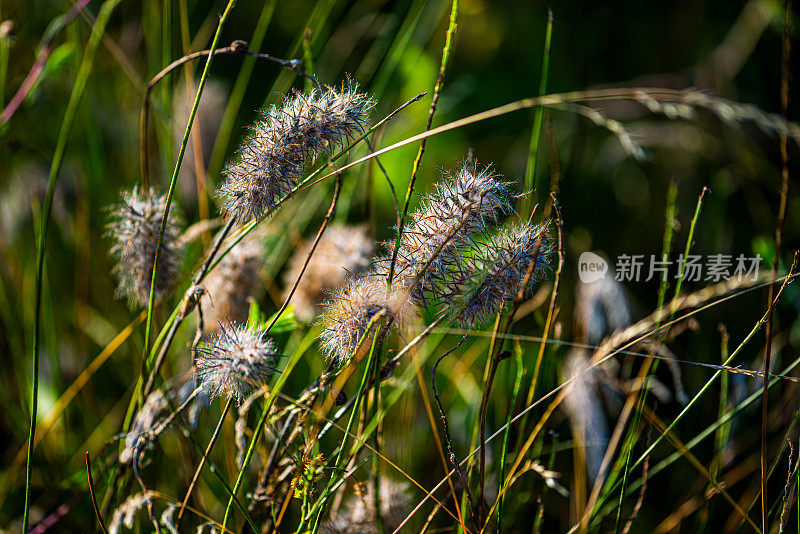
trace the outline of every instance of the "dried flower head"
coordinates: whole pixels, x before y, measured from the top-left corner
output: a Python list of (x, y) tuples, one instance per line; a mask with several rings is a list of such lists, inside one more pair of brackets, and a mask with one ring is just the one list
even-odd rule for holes
[(246, 321), (249, 310), (249, 298), (258, 299), (263, 290), (260, 274), (264, 265), (262, 236), (255, 232), (251, 232), (231, 250), (209, 274), (204, 283), (209, 299), (210, 305), (204, 306), (204, 326), (207, 331), (216, 331), (221, 323)]
[[(426, 196), (420, 209), (410, 215), (410, 220), (401, 237), (393, 282), (410, 290), (412, 298), (416, 304), (423, 306), (427, 304), (425, 294), (429, 292), (436, 302), (445, 302), (452, 297), (450, 281), (459, 277), (463, 267), (462, 252), (472, 245), (474, 235), (485, 231), (488, 225), (496, 221), (499, 215), (511, 209), (508, 182), (499, 181), (500, 177), (489, 164), (479, 170), (474, 162), (464, 162), (457, 172), (445, 176), (444, 180), (437, 184), (434, 193)], [(381, 271), (388, 272), (388, 265), (380, 265)]]
[(405, 323), (412, 308), (404, 301), (402, 292), (394, 288), (389, 289), (384, 278), (373, 273), (356, 276), (349, 276), (343, 287), (336, 291), (326, 305), (321, 321), (324, 327), (320, 335), (322, 351), (337, 366), (345, 365), (352, 359), (357, 362), (370, 350), (378, 325), (374, 324), (370, 329), (370, 322), (381, 312), (387, 319), (392, 319), (392, 326)]
[[(354, 275), (365, 272), (371, 264), (369, 260), (374, 251), (374, 243), (367, 233), (365, 227), (351, 227), (334, 224), (328, 228), (319, 242), (312, 256), (290, 303), (295, 306), (295, 316), (305, 322), (311, 322), (317, 313), (319, 305), (324, 299), (327, 292), (341, 287), (349, 273)], [(303, 267), (312, 244), (307, 243), (297, 248), (289, 262), (285, 277), (285, 285), (287, 294), (295, 282)]]
[(198, 354), (196, 362), (196, 377), (204, 389), (212, 396), (224, 395), (234, 398), (239, 403), (253, 391), (265, 385), (274, 372), (278, 357), (274, 344), (261, 329), (256, 328), (250, 329), (243, 325), (228, 324), (221, 325), (219, 331), (211, 336), (209, 341), (198, 346)]
[(307, 160), (342, 147), (358, 132), (363, 131), (368, 112), (375, 104), (368, 95), (358, 91), (357, 83), (346, 83), (340, 88), (328, 87), (308, 93), (294, 92), (285, 98), (281, 105), (271, 107), (262, 112), (260, 120), (255, 123), (239, 150), (236, 162), (227, 165), (224, 171), (225, 179), (219, 189), (223, 212), (241, 224), (251, 219), (262, 217), (291, 191), (298, 182)]
[[(107, 234), (115, 241), (110, 252), (117, 262), (113, 270), (119, 281), (117, 292), (117, 296), (127, 296), (131, 303), (148, 304), (153, 267), (161, 223), (166, 201), (165, 197), (157, 194), (154, 188), (141, 192), (137, 186), (132, 191), (123, 193), (121, 203), (111, 207), (111, 220), (107, 227)], [(180, 248), (178, 246), (178, 216), (171, 210), (164, 232), (155, 287), (157, 299), (161, 298), (172, 286), (179, 273)]]
[[(377, 534), (378, 530), (376, 520), (375, 502), (373, 484), (367, 482), (365, 491), (359, 491), (347, 501), (343, 509), (321, 527), (321, 532), (325, 534)], [(407, 485), (382, 478), (380, 485), (380, 515), (386, 532), (392, 532), (397, 529), (407, 515), (411, 502)]]
[(488, 242), (477, 247), (476, 254), (471, 258), (469, 268), (465, 270), (463, 279), (455, 282), (455, 286), (471, 288), (465, 295), (461, 293), (465, 301), (456, 318), (462, 325), (469, 327), (486, 322), (496, 313), (500, 312), (515, 299), (521, 289), (523, 296), (532, 292), (545, 278), (550, 270), (550, 264), (554, 246), (553, 240), (549, 233), (547, 224), (541, 225), (524, 224), (510, 229), (503, 230)]

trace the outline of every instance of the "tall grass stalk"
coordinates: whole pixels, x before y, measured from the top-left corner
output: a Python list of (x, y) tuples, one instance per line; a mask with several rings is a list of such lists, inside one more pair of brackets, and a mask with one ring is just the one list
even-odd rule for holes
[[(754, 403), (760, 398), (761, 392), (757, 391), (746, 398), (736, 406), (726, 412), (723, 417), (717, 420), (685, 444), (685, 450), (691, 450), (722, 427), (730, 423), (734, 417), (746, 409)], [(670, 466), (678, 460), (684, 457), (683, 451), (676, 451), (655, 465), (649, 468), (649, 477), (651, 478)], [(788, 365), (780, 374), (788, 374), (800, 365), (800, 357)], [(596, 518), (592, 526), (596, 526), (600, 519), (612, 510), (606, 509), (594, 514)], [(630, 484), (630, 491), (634, 491), (641, 488), (643, 481), (640, 479)], [(773, 388), (783, 380), (779, 378), (773, 378), (770, 382), (769, 387)], [(603, 502), (601, 500), (598, 504), (598, 508), (602, 506)], [(615, 507), (617, 505), (609, 505)]]
[[(767, 476), (766, 469), (768, 452), (767, 447), (768, 401), (768, 375), (771, 363), (773, 336), (773, 299), (775, 288), (773, 283), (768, 292), (768, 305), (766, 333), (766, 342), (764, 352), (764, 375), (762, 393), (761, 433), (761, 456), (760, 460), (761, 476), (761, 504), (762, 530), (766, 531), (767, 525)], [(780, 263), (780, 256), (787, 205), (789, 184), (788, 151), (788, 139), (786, 133), (781, 132), (779, 144), (781, 163), (781, 182), (780, 197), (774, 241), (774, 255), (772, 265), (773, 279), (776, 279)], [(780, 98), (781, 102), (781, 115), (785, 121), (788, 115), (789, 83), (790, 25), (792, 11), (790, 0), (785, 0), (782, 35), (781, 72)]]
[[(235, 122), (256, 62), (256, 58), (246, 57), (243, 62), (226, 105), (217, 135), (209, 158), (208, 173), (211, 177), (216, 177), (221, 170), (226, 150), (229, 144)], [(275, 9), (276, 0), (269, 0), (264, 3), (249, 43), (250, 48), (255, 51), (260, 50), (264, 40)]]
[[(155, 253), (151, 279), (147, 317), (146, 321), (142, 360), (141, 379), (142, 386), (147, 372), (147, 363), (149, 351), (149, 342), (153, 319), (153, 313), (155, 305), (156, 280), (164, 234), (182, 160), (186, 150), (192, 125), (198, 108), (200, 99), (207, 80), (208, 73), (214, 57), (214, 51), (217, 46), (222, 29), (231, 11), (236, 4), (236, 0), (229, 0), (219, 22), (201, 78), (185, 130), (168, 190)], [(138, 404), (142, 402), (143, 389), (139, 389)]]
[[(618, 504), (615, 528), (616, 534), (620, 534), (622, 529), (622, 511), (626, 496), (626, 488), (630, 465), (630, 461), (633, 449), (637, 441), (640, 414), (637, 410), (622, 449), (625, 461), (622, 473), (622, 484)], [(661, 256), (662, 260), (666, 260), (671, 250), (671, 246), (676, 223), (678, 186), (676, 181), (672, 179), (667, 192), (667, 203), (664, 234), (662, 242), (662, 251)], [(661, 309), (665, 301), (668, 283), (665, 276), (660, 283), (658, 294), (657, 309)], [(687, 246), (691, 245), (691, 240), (687, 240)], [(678, 285), (682, 282), (679, 275)]]
[[(659, 330), (669, 327), (690, 317), (735, 298), (768, 286), (768, 283), (751, 286), (737, 293), (708, 302), (708, 290), (702, 290), (694, 294), (689, 295), (669, 311), (675, 312), (685, 307), (700, 306), (659, 327), (650, 329), (626, 343), (621, 347), (604, 351), (602, 357), (596, 358), (588, 369), (593, 369), (619, 354), (627, 348), (641, 341), (646, 338), (657, 334)], [(525, 455), (532, 445), (538, 434), (563, 398), (564, 391), (575, 379), (575, 377), (560, 384), (529, 405), (513, 418), (510, 423), (514, 424), (551, 397), (556, 396), (540, 418), (535, 428), (522, 447), (506, 478), (503, 486), (507, 487), (515, 475), (516, 470), (520, 467)], [(447, 478), (443, 478), (420, 502), (401, 525), (401, 527), (420, 509), (431, 495), (446, 483)], [(466, 457), (461, 460), (460, 465), (464, 465), (480, 451), (480, 447), (475, 447)], [(503, 426), (485, 440), (487, 444), (502, 434), (506, 425)], [(783, 284), (782, 289), (798, 275), (792, 275), (781, 278)], [(663, 312), (657, 311), (643, 321), (652, 324), (653, 317), (660, 317)], [(755, 330), (747, 338), (737, 349), (737, 353), (743, 345), (755, 335)], [(455, 472), (454, 468), (447, 476), (452, 476)], [(620, 486), (616, 485), (612, 490), (616, 490)], [(699, 306), (698, 302), (707, 302)], [(758, 329), (759, 323), (754, 330)], [(600, 351), (605, 348), (601, 346)]]
[(182, 518), (196, 482), (220, 434), (225, 418), (231, 407), (233, 399), (229, 398), (226, 402), (217, 425), (207, 446), (196, 469), (180, 508), (176, 522), (178, 529)]
[[(624, 449), (629, 451), (634, 447), (638, 437), (639, 423), (652, 380), (660, 362), (659, 358), (650, 358), (645, 361), (638, 374), (643, 383), (643, 387), (628, 397), (623, 414), (617, 423), (617, 431), (621, 430), (626, 423), (631, 414), (632, 407), (633, 418), (624, 445)], [(685, 272), (686, 259), (679, 270), (678, 278), (668, 317), (669, 321), (660, 335), (658, 345), (660, 347), (669, 334)], [(694, 238), (694, 233), (700, 214), (704, 198), (709, 189), (704, 188), (698, 199), (695, 211), (691, 222), (684, 253), (684, 258), (688, 258)], [(590, 514), (602, 490), (601, 483), (608, 484), (604, 479), (598, 479), (594, 486), (584, 518), (583, 524), (586, 525)], [(664, 251), (668, 250), (667, 246), (671, 244), (672, 236), (672, 221), (669, 217), (674, 217), (675, 206), (668, 206), (664, 238)], [(627, 479), (630, 458), (625, 454), (625, 467), (622, 474), (623, 480)], [(607, 465), (610, 460), (613, 447), (609, 447), (602, 465)], [(666, 280), (662, 278), (659, 294), (666, 294)], [(662, 326), (660, 316), (656, 321), (656, 327)], [(623, 503), (621, 499), (619, 504), (621, 509)], [(621, 511), (617, 512), (621, 521)], [(621, 522), (617, 522), (617, 527), (621, 527)]]
[[(430, 131), (437, 106), (450, 54), (454, 34), (457, 28), (458, 8), (458, 0), (453, 0), (439, 69), (437, 78), (435, 83), (425, 131)], [(387, 285), (391, 285), (398, 253), (411, 199), (414, 192), (414, 186), (424, 152), (427, 138), (423, 138), (412, 166), (411, 175), (397, 229), (387, 281)]]
[[(524, 183), (525, 191), (532, 191), (526, 202), (527, 206), (525, 212), (529, 212), (536, 201), (532, 192), (535, 188), (537, 197), (541, 200), (546, 198), (545, 185), (544, 179), (537, 185), (535, 178), (538, 149), (544, 115), (544, 108), (539, 107), (534, 110), (534, 121), (531, 133)], [(542, 96), (546, 93), (549, 75), (549, 67), (553, 22), (553, 11), (548, 7), (547, 19), (538, 92), (538, 96)]]
[(66, 149), (67, 142), (75, 116), (85, 90), (87, 81), (93, 65), (96, 51), (112, 12), (120, 0), (106, 0), (101, 8), (87, 44), (65, 112), (50, 168), (47, 188), (43, 208), (41, 213), (37, 254), (36, 282), (34, 312), (34, 324), (32, 352), (31, 413), (26, 466), (25, 495), (22, 528), (27, 533), (31, 498), (30, 492), (31, 466), (35, 439), (38, 405), (40, 334), (40, 328), (43, 286), (43, 276), (48, 225), (51, 215), (56, 183)]
[(314, 339), (307, 337), (302, 345), (298, 347), (283, 369), (274, 387), (270, 389), (269, 393), (247, 450), (240, 470), (232, 490), (230, 498), (227, 504), (222, 524), (224, 528), (228, 521), (233, 503), (244, 480), (244, 475), (247, 470), (257, 443), (262, 433), (267, 418), (275, 400), (281, 391), (292, 371)]
[[(506, 459), (510, 430), (511, 426), (510, 423), (525, 372), (522, 357), (522, 351), (518, 342), (515, 346), (515, 360), (516, 370), (512, 394), (509, 404), (509, 408), (503, 438), (500, 459), (500, 476), (499, 480), (503, 480), (505, 476)], [(505, 495), (504, 488), (501, 486), (498, 507), (498, 516), (496, 532), (499, 534), (503, 532), (502, 527)]]
[[(681, 411), (639, 457), (629, 468), (634, 469), (640, 465), (652, 452), (661, 441), (682, 419), (697, 403), (700, 398), (711, 386), (721, 374), (723, 370), (718, 370), (712, 376), (700, 389)], [(766, 312), (756, 323), (752, 329), (737, 347), (724, 362), (723, 365), (727, 366), (733, 361), (747, 343), (752, 340), (755, 335), (764, 325), (767, 319)], [(783, 290), (791, 278), (787, 276), (783, 279), (783, 284), (777, 294), (775, 302), (780, 298)], [(619, 484), (612, 486), (606, 495), (613, 493)], [(590, 517), (594, 510), (589, 510)], [(672, 325), (671, 321), (664, 326)], [(597, 504), (601, 503), (603, 499), (601, 498)], [(651, 475), (654, 474), (651, 468)]]
[[(320, 527), (322, 514), (324, 513), (326, 502), (333, 490), (333, 486), (340, 474), (341, 466), (347, 440), (352, 433), (353, 427), (361, 402), (366, 390), (369, 377), (371, 373), (374, 360), (379, 357), (384, 318), (384, 314), (380, 311), (371, 321), (372, 325), (368, 325), (366, 336), (372, 328), (377, 328), (378, 332), (374, 335), (362, 378), (343, 438), (333, 465), (333, 469), (325, 490), (317, 502), (309, 512), (309, 515), (315, 515), (314, 521), (311, 533), (316, 534)], [(298, 530), (299, 532), (310, 517), (304, 517)], [(380, 513), (379, 508), (376, 513)]]

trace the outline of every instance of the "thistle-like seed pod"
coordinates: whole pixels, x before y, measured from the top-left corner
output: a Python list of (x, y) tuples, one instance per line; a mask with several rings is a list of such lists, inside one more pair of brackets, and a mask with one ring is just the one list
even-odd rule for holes
[(455, 285), (474, 288), (466, 294), (465, 303), (461, 306), (456, 318), (463, 326), (468, 327), (483, 323), (502, 310), (515, 299), (521, 289), (524, 296), (530, 294), (545, 278), (549, 272), (554, 245), (552, 237), (548, 234), (548, 224), (540, 225), (525, 224), (514, 228), (504, 230), (486, 244), (480, 245), (464, 274), (465, 278)]
[[(427, 305), (425, 293), (429, 293), (435, 302), (446, 302), (453, 296), (450, 281), (454, 278), (459, 278), (463, 267), (462, 252), (472, 245), (474, 235), (486, 231), (487, 225), (496, 221), (499, 214), (511, 210), (508, 182), (499, 181), (500, 176), (489, 165), (479, 170), (474, 162), (465, 162), (458, 171), (445, 177), (436, 187), (434, 193), (426, 197), (420, 210), (410, 215), (410, 221), (401, 238), (393, 281), (408, 290), (416, 304), (423, 306)], [(381, 272), (388, 272), (388, 265), (382, 264), (378, 267)]]
[(204, 326), (207, 331), (215, 331), (219, 329), (220, 324), (231, 322), (244, 322), (247, 318), (249, 310), (249, 299), (258, 298), (263, 290), (260, 273), (264, 264), (262, 236), (253, 231), (235, 246), (210, 273), (203, 284), (208, 294), (210, 305), (204, 307)]
[[(154, 188), (142, 192), (136, 186), (132, 191), (123, 193), (121, 203), (111, 208), (111, 220), (107, 227), (107, 234), (115, 241), (110, 251), (117, 263), (113, 270), (119, 281), (117, 292), (117, 296), (127, 296), (130, 302), (147, 306), (159, 233), (166, 201), (165, 197), (157, 194)], [(171, 210), (163, 237), (155, 286), (156, 298), (161, 298), (172, 286), (179, 273), (180, 251), (178, 245), (178, 216)]]
[[(363, 227), (348, 227), (334, 224), (328, 228), (319, 242), (310, 260), (290, 303), (295, 306), (294, 312), (296, 317), (305, 322), (312, 322), (318, 310), (318, 306), (324, 299), (326, 293), (342, 286), (348, 274), (355, 275), (365, 272), (369, 268), (370, 258), (374, 251), (374, 243)], [(311, 247), (311, 242), (297, 248), (290, 261), (285, 276), (286, 293), (292, 287), (301, 271)]]
[[(375, 499), (372, 483), (367, 483), (366, 491), (362, 490), (348, 500), (343, 510), (321, 527), (322, 534), (378, 534), (376, 511), (374, 503)], [(385, 479), (381, 480), (379, 497), (380, 503), (380, 515), (386, 532), (392, 532), (397, 529), (407, 515), (411, 502), (407, 485)]]
[(363, 131), (368, 112), (375, 104), (369, 96), (359, 92), (357, 84), (350, 83), (338, 88), (328, 87), (305, 94), (296, 91), (286, 97), (281, 105), (271, 107), (262, 112), (260, 120), (255, 123), (238, 152), (238, 159), (224, 169), (225, 180), (220, 186), (218, 194), (222, 200), (222, 209), (225, 215), (240, 224), (263, 216), (289, 193), (298, 182), (307, 160), (342, 147), (358, 132)]
[(356, 362), (361, 360), (370, 350), (378, 325), (374, 324), (367, 334), (371, 320), (382, 311), (387, 319), (391, 319), (393, 327), (405, 322), (411, 310), (411, 306), (404, 302), (402, 292), (394, 288), (389, 289), (384, 278), (373, 273), (362, 275), (349, 277), (344, 286), (334, 293), (332, 297), (327, 303), (321, 321), (324, 327), (320, 335), (322, 350), (331, 362), (338, 367), (346, 364), (352, 360)]
[(218, 332), (212, 335), (208, 342), (199, 344), (196, 365), (196, 377), (204, 389), (212, 396), (224, 395), (234, 398), (238, 404), (253, 391), (265, 385), (274, 372), (278, 357), (274, 344), (261, 329), (250, 329), (243, 325), (229, 324), (221, 326)]

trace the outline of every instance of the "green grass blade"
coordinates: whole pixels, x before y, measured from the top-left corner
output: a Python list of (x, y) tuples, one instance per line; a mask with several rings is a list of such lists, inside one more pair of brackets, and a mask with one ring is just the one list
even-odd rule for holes
[[(538, 148), (544, 116), (544, 107), (537, 107), (534, 112), (534, 122), (531, 134), (528, 157), (525, 174), (525, 191), (532, 191), (537, 188), (537, 195), (538, 199), (542, 200), (546, 198), (549, 192), (545, 190), (544, 183), (535, 184), (535, 172), (538, 152)], [(549, 67), (553, 20), (552, 10), (548, 9), (548, 15), (542, 59), (542, 65), (540, 75), (540, 81), (538, 91), (538, 96), (542, 96), (546, 93), (549, 75)], [(525, 212), (529, 212), (535, 202), (532, 192), (527, 201), (529, 205)]]
[(233, 501), (242, 485), (246, 471), (257, 443), (262, 433), (265, 422), (273, 403), (282, 389), (292, 371), (307, 349), (316, 338), (312, 336), (307, 336), (302, 345), (298, 348), (282, 371), (274, 387), (270, 390), (270, 394), (266, 401), (252, 438), (249, 445), (243, 462), (232, 491), (230, 499), (227, 505), (222, 524), (226, 527), (233, 504)]
[(66, 109), (50, 169), (45, 199), (41, 215), (37, 253), (36, 286), (32, 353), (31, 414), (26, 465), (25, 496), (23, 516), (23, 532), (27, 532), (29, 519), (31, 466), (34, 444), (34, 434), (36, 426), (38, 403), (40, 330), (43, 278), (47, 231), (51, 214), (56, 183), (66, 149), (67, 141), (93, 65), (96, 50), (100, 42), (111, 13), (120, 0), (107, 0), (101, 8), (86, 47)]
[[(141, 382), (143, 386), (147, 370), (147, 363), (149, 351), (149, 342), (152, 325), (155, 302), (155, 290), (160, 254), (169, 213), (180, 168), (187, 146), (191, 129), (214, 56), (222, 29), (231, 11), (236, 4), (236, 0), (229, 0), (224, 12), (220, 18), (210, 49), (189, 117), (167, 193), (164, 212), (159, 231), (152, 272), (149, 299), (142, 359)], [(142, 390), (140, 386), (138, 404), (142, 402)]]

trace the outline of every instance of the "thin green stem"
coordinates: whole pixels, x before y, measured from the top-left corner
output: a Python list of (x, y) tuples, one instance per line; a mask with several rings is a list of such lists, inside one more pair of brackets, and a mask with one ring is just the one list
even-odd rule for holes
[(200, 463), (196, 469), (191, 482), (179, 510), (176, 522), (176, 528), (180, 528), (180, 523), (189, 500), (196, 483), (209, 456), (221, 432), (225, 418), (229, 411), (232, 404), (232, 398), (229, 398), (224, 407), (220, 416), (218, 423), (206, 448), (203, 453)]
[[(686, 415), (721, 374), (723, 370), (718, 370), (712, 376), (701, 388), (687, 404), (681, 412), (676, 416), (659, 436), (639, 457), (631, 466), (631, 469), (635, 469), (647, 458), (666, 435), (670, 433), (679, 422)], [(727, 366), (732, 362), (747, 343), (752, 340), (755, 335), (766, 322), (767, 318), (766, 312), (756, 323), (750, 332), (724, 362), (723, 365)], [(783, 289), (790, 278), (787, 277), (784, 282), (773, 303), (779, 299)], [(620, 484), (619, 482), (609, 490), (606, 495), (611, 495)], [(593, 513), (603, 500), (602, 497), (592, 511)], [(656, 473), (651, 468), (650, 472), (651, 476)]]
[[(540, 199), (544, 199), (549, 192), (544, 191), (545, 187), (538, 186), (535, 182), (535, 172), (538, 152), (538, 148), (544, 116), (544, 107), (536, 107), (534, 114), (534, 122), (531, 134), (529, 150), (524, 182), (526, 191), (531, 191), (535, 188), (542, 191), (538, 194)], [(542, 96), (546, 93), (549, 75), (549, 67), (553, 20), (553, 15), (552, 10), (548, 8), (548, 14), (542, 60), (542, 65), (540, 75), (540, 81), (538, 91), (538, 96)], [(530, 211), (535, 201), (532, 194), (527, 202), (530, 204), (527, 211)]]
[[(344, 454), (347, 438), (351, 435), (356, 416), (367, 385), (372, 368), (373, 362), (378, 352), (377, 348), (381, 337), (381, 333), (382, 325), (378, 325), (378, 331), (373, 337), (371, 349), (367, 361), (364, 372), (343, 438), (342, 443), (338, 451), (331, 476), (329, 480), (325, 491), (320, 498), (319, 502), (315, 504), (311, 511), (312, 515), (316, 510), (316, 516), (312, 531), (312, 534), (316, 534), (320, 526), (320, 521), (324, 511), (325, 505), (335, 482), (341, 471), (341, 465)], [(380, 318), (380, 314), (375, 316)]]
[[(522, 359), (522, 352), (518, 343), (515, 348), (515, 354), (516, 374), (506, 422), (506, 426), (503, 437), (500, 460), (500, 482), (505, 479), (506, 458), (510, 431), (511, 424), (510, 423), (521, 387), (522, 380), (524, 375), (524, 367)], [(498, 514), (497, 533), (502, 533), (503, 511), (504, 507), (505, 493), (504, 488), (500, 487), (499, 490), (500, 494), (498, 506)]]
[[(691, 450), (706, 438), (710, 436), (722, 426), (728, 424), (733, 418), (755, 402), (762, 395), (760, 390), (751, 395), (734, 408), (726, 412), (723, 417), (714, 422), (690, 441), (685, 444), (685, 449), (676, 451), (653, 467), (649, 468), (648, 477), (651, 478), (671, 465), (676, 461), (684, 456), (685, 452)], [(800, 357), (783, 369), (780, 374), (785, 375), (789, 373), (800, 364)], [(640, 479), (630, 485), (630, 491), (638, 490), (644, 482)], [(775, 377), (770, 381), (769, 386), (771, 388), (783, 381), (781, 378)], [(597, 515), (595, 522), (600, 521), (605, 512)], [(619, 487), (619, 483), (608, 492), (611, 494)], [(602, 499), (598, 503), (597, 508), (601, 507), (603, 503)]]
[(29, 520), (31, 467), (38, 407), (40, 332), (44, 268), (47, 230), (51, 214), (56, 183), (66, 149), (69, 134), (79, 105), (85, 90), (88, 78), (91, 72), (96, 50), (101, 40), (111, 13), (120, 0), (106, 0), (100, 10), (85, 49), (84, 55), (65, 112), (50, 169), (47, 189), (40, 221), (39, 238), (37, 250), (37, 260), (32, 357), (31, 414), (26, 465), (25, 494), (22, 531), (27, 533)]
[[(620, 534), (622, 527), (622, 509), (626, 496), (627, 484), (633, 447), (637, 442), (639, 421), (642, 411), (637, 410), (623, 446), (623, 453), (625, 460), (622, 478), (622, 486), (618, 503), (615, 532)], [(666, 260), (670, 252), (676, 223), (677, 207), (677, 195), (678, 191), (677, 182), (673, 180), (670, 183), (667, 194), (667, 203), (661, 259)], [(665, 275), (661, 281), (658, 293), (657, 309), (662, 309), (664, 304), (668, 287), (667, 279)], [(657, 320), (655, 326), (660, 326), (660, 320)]]
[[(209, 176), (216, 177), (221, 170), (226, 150), (229, 144), (238, 113), (256, 62), (254, 57), (246, 57), (243, 62), (227, 103), (211, 153), (208, 166)], [(249, 43), (251, 50), (260, 50), (273, 14), (276, 2), (273, 0), (265, 2)]]
[[(149, 342), (155, 304), (155, 292), (157, 275), (161, 250), (163, 243), (163, 238), (168, 220), (169, 213), (180, 168), (187, 146), (192, 126), (207, 79), (217, 45), (225, 22), (236, 3), (236, 0), (229, 0), (218, 24), (200, 81), (181, 144), (167, 194), (164, 211), (162, 218), (154, 257), (151, 280), (143, 350), (141, 375), (142, 379), (140, 385), (144, 386), (144, 378), (147, 373), (147, 363), (149, 351)], [(137, 403), (141, 404), (143, 391), (140, 386)]]
[(299, 347), (292, 356), (286, 366), (282, 371), (275, 385), (270, 391), (269, 395), (266, 401), (252, 438), (247, 450), (246, 454), (229, 499), (222, 524), (226, 526), (229, 518), (233, 502), (243, 482), (245, 473), (251, 459), (257, 443), (259, 439), (273, 403), (282, 389), (295, 366), (305, 352), (305, 347)]
[[(431, 130), (434, 115), (436, 111), (440, 93), (450, 54), (453, 36), (457, 27), (458, 5), (458, 0), (453, 0), (440, 66), (429, 111), (426, 127), (426, 132)], [(416, 178), (425, 149), (427, 138), (423, 138), (413, 163), (411, 176), (406, 194), (395, 241), (386, 285), (391, 285), (398, 253), (411, 198), (413, 195)]]
[[(375, 514), (377, 534), (385, 534), (385, 527), (383, 518), (380, 512), (381, 508), (381, 460), (380, 456), (382, 427), (380, 425), (376, 430), (373, 438), (374, 448), (377, 453), (373, 457), (372, 470), (373, 468), (373, 505), (376, 512)], [(373, 389), (372, 417), (382, 420), (381, 408), (380, 404), (381, 400), (380, 389), (381, 382), (380, 377), (380, 358), (374, 358), (372, 375)]]
[[(766, 532), (767, 528), (767, 475), (766, 470), (768, 450), (767, 443), (768, 408), (768, 375), (771, 364), (773, 336), (773, 297), (775, 289), (774, 284), (769, 287), (768, 296), (769, 309), (767, 314), (766, 339), (764, 354), (764, 374), (762, 394), (761, 425), (761, 454), (760, 461), (762, 530)], [(787, 205), (789, 184), (788, 151), (787, 145), (788, 141), (786, 133), (781, 133), (779, 145), (782, 167), (780, 197), (774, 241), (774, 255), (772, 265), (773, 280), (777, 279)], [(790, 24), (792, 11), (790, 0), (785, 0), (782, 39), (781, 70), (781, 114), (784, 121), (788, 119), (789, 82)]]

